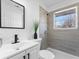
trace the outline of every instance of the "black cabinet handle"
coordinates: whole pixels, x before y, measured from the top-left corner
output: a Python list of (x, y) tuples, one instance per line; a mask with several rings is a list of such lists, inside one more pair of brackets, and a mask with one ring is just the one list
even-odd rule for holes
[(24, 57), (23, 55), (23, 59), (26, 59), (25, 55)]
[(30, 59), (30, 54), (28, 52), (28, 59)]
[[(30, 54), (28, 52), (28, 59), (30, 59)], [(23, 59), (26, 59), (26, 56), (23, 56)]]

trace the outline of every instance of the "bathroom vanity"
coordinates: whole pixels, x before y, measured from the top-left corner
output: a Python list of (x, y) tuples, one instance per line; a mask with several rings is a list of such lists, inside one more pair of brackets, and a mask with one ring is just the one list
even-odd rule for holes
[(20, 43), (13, 44), (9, 44), (3, 45), (0, 49), (0, 59), (38, 59), (39, 55), (38, 57), (39, 45), (37, 42), (22, 42)]

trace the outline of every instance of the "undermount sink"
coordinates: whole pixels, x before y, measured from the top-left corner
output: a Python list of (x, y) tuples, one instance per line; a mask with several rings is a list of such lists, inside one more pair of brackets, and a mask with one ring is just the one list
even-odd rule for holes
[(35, 43), (36, 42), (27, 41), (26, 42), (22, 42), (14, 44), (11, 44), (11, 48), (15, 50), (21, 50), (27, 48)]
[(12, 44), (12, 47), (10, 48), (17, 50), (19, 50), (24, 47), (30, 44), (30, 42), (22, 42), (20, 43)]

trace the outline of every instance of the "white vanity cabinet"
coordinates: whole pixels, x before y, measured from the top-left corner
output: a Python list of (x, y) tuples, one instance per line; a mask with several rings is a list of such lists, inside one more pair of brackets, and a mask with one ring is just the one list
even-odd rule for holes
[(38, 59), (39, 55), (38, 56), (39, 51), (39, 47), (37, 46), (33, 48), (31, 52), (30, 50), (30, 59)]
[(39, 45), (35, 45), (37, 46), (34, 46), (28, 49), (24, 50), (24, 51), (14, 55), (15, 56), (13, 56), (7, 59), (38, 59), (38, 57)]

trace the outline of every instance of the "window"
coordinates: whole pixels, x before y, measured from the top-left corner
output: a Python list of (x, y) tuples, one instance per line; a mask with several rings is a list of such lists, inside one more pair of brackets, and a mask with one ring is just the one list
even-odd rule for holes
[(54, 29), (77, 29), (78, 25), (77, 21), (78, 23), (77, 16), (77, 7), (71, 7), (73, 8), (66, 9), (59, 11), (55, 12), (54, 15)]

